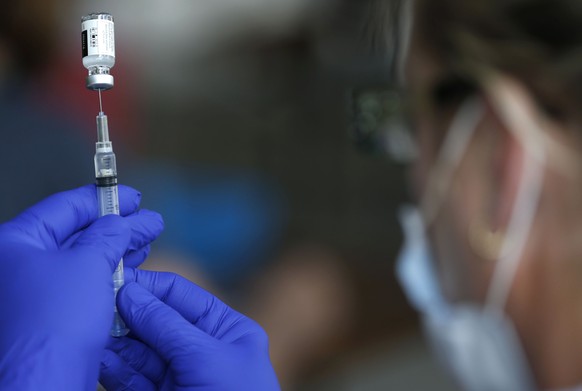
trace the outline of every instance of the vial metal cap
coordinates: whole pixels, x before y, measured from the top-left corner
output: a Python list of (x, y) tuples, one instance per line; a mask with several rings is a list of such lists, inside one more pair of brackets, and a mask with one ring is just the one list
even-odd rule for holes
[(107, 90), (113, 88), (114, 84), (114, 77), (109, 74), (95, 74), (87, 76), (86, 81), (86, 87), (91, 90)]
[(94, 12), (96, 13), (91, 13), (82, 17), (81, 20), (83, 22), (88, 20), (99, 19), (108, 20), (113, 22), (114, 20), (113, 16), (111, 14), (104, 12)]

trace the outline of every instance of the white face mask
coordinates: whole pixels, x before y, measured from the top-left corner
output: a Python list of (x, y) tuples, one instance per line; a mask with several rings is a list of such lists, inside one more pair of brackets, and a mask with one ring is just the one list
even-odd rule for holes
[[(449, 188), (455, 172), (481, 117), (482, 109), (477, 101), (467, 101), (460, 109), (447, 134), (431, 180), (439, 182), (429, 186), (423, 203), (423, 215), (417, 208), (406, 207), (401, 210), (400, 218), (405, 238), (405, 242), (397, 261), (397, 275), (412, 305), (422, 313), (424, 325), (436, 352), (463, 389), (470, 391), (528, 391), (536, 389), (535, 384), (518, 336), (511, 321), (504, 313), (504, 307), (536, 213), (543, 178), (543, 146), (533, 144), (533, 154), (531, 139), (527, 141), (523, 174), (504, 241), (484, 306), (467, 303), (451, 304), (444, 297), (437, 278), (425, 229), (440, 209), (445, 193)], [(522, 135), (514, 135), (521, 140)]]
[(400, 216), (405, 236), (405, 243), (398, 260), (397, 267), (398, 276), (413, 306), (422, 313), (424, 326), (436, 353), (464, 390), (473, 391), (529, 391), (535, 389), (518, 338), (510, 321), (504, 315), (502, 311), (485, 310), (474, 305), (450, 305), (442, 296), (436, 276), (425, 233), (424, 225), (418, 209), (409, 207), (401, 210)]

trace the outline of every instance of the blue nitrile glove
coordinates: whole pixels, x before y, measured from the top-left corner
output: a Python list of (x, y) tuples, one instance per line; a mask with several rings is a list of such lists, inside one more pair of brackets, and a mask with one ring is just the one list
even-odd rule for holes
[(131, 269), (126, 269), (126, 285), (119, 291), (117, 301), (119, 311), (135, 338), (127, 337), (112, 341), (105, 352), (101, 366), (100, 382), (109, 390), (144, 390), (255, 391), (272, 391), (280, 388), (269, 358), (267, 334), (256, 322), (233, 310), (215, 297), (189, 281), (175, 274)]
[(124, 217), (112, 215), (98, 219), (98, 207), (95, 187), (91, 185), (51, 196), (0, 227), (0, 390), (96, 390), (100, 360), (107, 341), (113, 317), (113, 294), (112, 273), (123, 255), (131, 266), (140, 265), (147, 253), (149, 243), (157, 237), (163, 228), (161, 217), (156, 213), (138, 209), (140, 194), (132, 189), (119, 186), (121, 213)]

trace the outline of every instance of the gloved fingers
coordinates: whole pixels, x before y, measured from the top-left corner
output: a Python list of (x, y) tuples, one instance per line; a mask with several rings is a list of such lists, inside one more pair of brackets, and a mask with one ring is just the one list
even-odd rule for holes
[(157, 237), (163, 228), (163, 220), (159, 214), (148, 210), (140, 210), (139, 212), (127, 217), (122, 217), (114, 215), (110, 215), (104, 216), (89, 226), (77, 239), (72, 248), (76, 250), (88, 250), (92, 256), (104, 257), (108, 260), (112, 272), (114, 271), (121, 258), (129, 251), (143, 248)]
[(118, 355), (112, 351), (106, 349), (103, 354), (100, 369), (99, 382), (109, 391), (114, 391), (118, 390), (129, 391), (133, 390), (138, 391), (154, 391), (158, 389), (153, 383), (140, 373), (135, 370)]
[(146, 259), (150, 251), (151, 247), (149, 244), (138, 250), (131, 251), (123, 257), (124, 261), (124, 266), (130, 268), (136, 268), (140, 266)]
[(134, 269), (129, 271), (124, 275), (127, 282), (134, 281), (149, 291), (155, 296), (174, 309), (190, 322), (206, 333), (214, 337), (220, 336), (223, 331), (229, 329), (233, 324), (238, 324), (242, 327), (254, 328), (254, 322), (232, 309), (213, 295), (186, 279), (174, 273), (157, 272), (145, 270)]
[(115, 353), (120, 357), (133, 369), (148, 378), (152, 383), (157, 384), (161, 382), (166, 372), (166, 365), (162, 359), (151, 349), (146, 345), (134, 339), (128, 337), (116, 338), (111, 337), (107, 348)]
[(122, 185), (118, 185), (119, 204), (121, 216), (127, 216), (132, 214), (139, 210), (139, 208), (142, 196), (140, 192), (128, 186)]
[(76, 232), (70, 236), (60, 244), (59, 249), (64, 250), (71, 248), (80, 236), (84, 233), (84, 229), (83, 229)]
[(132, 232), (129, 224), (124, 217), (113, 215), (108, 215), (99, 219), (90, 226), (80, 235), (72, 246), (72, 250), (81, 253), (77, 258), (94, 260), (97, 259), (101, 261), (105, 258), (112, 273), (129, 246)]
[[(98, 209), (96, 192), (94, 184), (55, 194), (47, 198), (26, 210), (9, 223), (18, 225), (21, 229), (38, 242), (42, 243), (49, 249), (59, 248), (66, 239), (76, 232), (90, 224), (98, 218)], [(130, 214), (138, 208), (141, 198), (140, 192), (127, 187), (120, 187), (120, 204), (123, 200), (122, 214)]]
[(159, 354), (164, 361), (170, 362), (178, 356), (185, 357), (189, 353), (207, 350), (216, 341), (191, 324), (176, 311), (159, 300), (148, 291), (136, 283), (127, 283), (118, 291), (117, 302), (118, 309), (127, 326), (131, 329), (133, 334)]
[(164, 228), (164, 224), (163, 219), (160, 214), (146, 209), (142, 209), (133, 214), (129, 215), (125, 218), (131, 229), (131, 238), (128, 251), (133, 251), (142, 249), (156, 239), (160, 235)]
[[(163, 229), (163, 220), (158, 213), (147, 210), (140, 210), (127, 216), (132, 226), (132, 238), (128, 250), (130, 252), (143, 249), (160, 234)], [(83, 233), (84, 229), (74, 233), (61, 244), (60, 249), (69, 249)], [(140, 262), (136, 262), (134, 267), (136, 267), (143, 263), (143, 258)], [(130, 255), (127, 252), (125, 256)]]

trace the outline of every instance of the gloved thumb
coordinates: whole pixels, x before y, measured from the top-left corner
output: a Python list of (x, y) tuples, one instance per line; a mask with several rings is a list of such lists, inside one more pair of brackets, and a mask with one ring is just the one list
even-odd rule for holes
[(151, 293), (136, 283), (129, 283), (124, 285), (117, 295), (117, 302), (118, 310), (126, 324), (139, 339), (148, 345), (165, 361), (173, 361), (177, 356), (184, 357), (197, 351), (206, 351), (210, 345), (217, 342), (212, 338), (186, 320), (175, 310), (161, 301)]
[(76, 240), (71, 248), (80, 251), (85, 252), (92, 258), (98, 257), (107, 261), (112, 273), (125, 253), (130, 243), (131, 233), (131, 228), (128, 222), (122, 217), (115, 215), (107, 215), (97, 220), (88, 227)]

